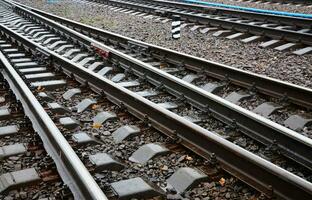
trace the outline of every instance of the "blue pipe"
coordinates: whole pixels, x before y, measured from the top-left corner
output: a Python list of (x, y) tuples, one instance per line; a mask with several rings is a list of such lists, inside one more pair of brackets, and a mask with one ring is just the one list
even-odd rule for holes
[(312, 14), (294, 13), (279, 11), (268, 10), (260, 9), (245, 7), (231, 5), (218, 3), (213, 3), (196, 0), (180, 0), (183, 2), (199, 4), (205, 5), (213, 7), (217, 7), (233, 9), (246, 11), (260, 13), (270, 14), (275, 15), (279, 15), (293, 17), (305, 18), (312, 19)]

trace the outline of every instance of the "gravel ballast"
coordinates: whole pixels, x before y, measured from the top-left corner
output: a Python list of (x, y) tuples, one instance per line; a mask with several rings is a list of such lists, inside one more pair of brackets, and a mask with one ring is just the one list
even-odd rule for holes
[(50, 12), (54, 14), (97, 27), (139, 40), (168, 48), (210, 60), (257, 73), (307, 87), (312, 88), (312, 58), (311, 54), (300, 56), (292, 55), (291, 52), (281, 52), (271, 49), (263, 49), (258, 47), (259, 43), (257, 42), (245, 44), (237, 40), (229, 40), (225, 38), (212, 36), (213, 32), (204, 34), (197, 32), (193, 32), (186, 28), (182, 29), (182, 36), (180, 40), (173, 40), (170, 33), (171, 23), (154, 22), (154, 20), (113, 11), (99, 6), (92, 6), (81, 3), (66, 3), (62, 2), (53, 4), (48, 4), (42, 1), (31, 1), (27, 0), (19, 2)]

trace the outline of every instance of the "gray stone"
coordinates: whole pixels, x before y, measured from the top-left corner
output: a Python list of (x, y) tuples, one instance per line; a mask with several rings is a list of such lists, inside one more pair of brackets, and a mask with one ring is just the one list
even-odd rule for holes
[(36, 29), (29, 31), (28, 35), (29, 33), (29, 35), (33, 35), (39, 32), (45, 31), (45, 29), (39, 28), (37, 29)]
[(285, 44), (284, 44), (280, 46), (275, 47), (274, 49), (280, 51), (289, 50), (287, 49), (293, 48), (297, 46), (299, 46), (299, 44), (297, 43), (287, 43)]
[(265, 48), (272, 47), (273, 48), (277, 46), (283, 42), (280, 40), (269, 40), (269, 41), (262, 43), (259, 45), (260, 47)]
[(75, 53), (77, 53), (81, 51), (80, 49), (70, 49), (70, 50), (66, 52), (63, 56), (65, 57), (69, 57)]
[(193, 116), (183, 116), (183, 118), (193, 123), (197, 123), (201, 122), (201, 119), (192, 117)]
[(30, 169), (26, 169), (9, 173), (3, 174), (0, 177), (0, 193), (1, 193), (10, 189), (14, 187), (19, 187), (17, 186), (29, 184), (40, 180), (39, 174), (37, 172), (34, 168), (28, 168)]
[(138, 128), (137, 126), (129, 125), (131, 126), (127, 125), (126, 125), (124, 126), (123, 126), (119, 128), (115, 131), (112, 134), (113, 137), (115, 142), (118, 143), (122, 142), (124, 140), (129, 137), (137, 134), (140, 133), (140, 128)]
[(70, 113), (70, 110), (66, 108), (55, 102), (51, 103), (49, 103), (47, 104), (50, 110), (54, 113), (61, 114)]
[(2, 51), (5, 53), (18, 53), (18, 49), (13, 48), (11, 49), (3, 49)]
[(190, 83), (191, 83), (195, 80), (199, 78), (199, 76), (194, 74), (190, 74), (185, 76), (182, 78), (182, 80), (187, 82)]
[(59, 119), (60, 124), (64, 126), (64, 128), (69, 129), (74, 129), (78, 127), (79, 125), (79, 123), (75, 120), (69, 117), (64, 117)]
[(35, 68), (31, 68), (19, 69), (20, 72), (24, 74), (28, 74), (41, 73), (47, 72), (47, 68), (45, 67), (33, 67)]
[(158, 103), (157, 105), (164, 108), (169, 110), (178, 108), (178, 105), (172, 102), (166, 102), (162, 103)]
[(301, 55), (308, 54), (306, 53), (312, 52), (312, 47), (310, 46), (308, 47), (302, 48), (297, 50), (293, 52), (293, 54), (297, 55)]
[(72, 137), (73, 141), (74, 141), (78, 144), (80, 145), (85, 144), (91, 143), (95, 143), (97, 142), (86, 133), (84, 132), (78, 132), (80, 133), (73, 134)]
[(203, 33), (204, 34), (210, 31), (215, 31), (219, 29), (216, 27), (208, 27), (206, 28), (200, 29), (200, 33)]
[(97, 103), (95, 102), (97, 101), (89, 99), (85, 99), (82, 101), (77, 105), (76, 104), (77, 112), (79, 113), (84, 111), (91, 106)]
[(54, 34), (45, 34), (33, 40), (36, 42), (39, 42), (43, 40), (45, 40), (49, 38), (57, 36)]
[(78, 64), (83, 66), (89, 63), (90, 62), (95, 60), (97, 58), (93, 57), (89, 57), (85, 58), (78, 63)]
[(119, 162), (114, 159), (109, 155), (105, 153), (98, 153), (94, 155), (90, 155), (89, 158), (90, 162), (94, 165), (96, 169), (94, 170), (99, 171), (107, 170), (112, 171), (119, 171), (123, 169), (124, 169), (124, 165), (123, 165)]
[(30, 81), (45, 81), (50, 80), (54, 78), (55, 78), (55, 74), (50, 72), (47, 72), (43, 73), (29, 74), (25, 75), (25, 78)]
[(111, 67), (105, 67), (96, 73), (100, 74), (99, 75), (103, 76), (107, 74), (113, 70), (113, 68)]
[(121, 73), (116, 74), (113, 78), (112, 76), (111, 81), (115, 82), (116, 83), (121, 81), (125, 78), (125, 74)]
[(244, 33), (238, 32), (240, 33), (235, 33), (226, 37), (228, 39), (238, 39), (244, 36), (246, 34)]
[(51, 95), (44, 92), (39, 92), (38, 95), (43, 101), (53, 101), (54, 99)]
[(38, 63), (36, 62), (23, 62), (21, 63), (15, 63), (14, 66), (19, 69), (27, 68), (31, 68), (38, 67)]
[(96, 70), (102, 66), (103, 65), (105, 64), (102, 62), (95, 62), (93, 63), (92, 64), (88, 66), (88, 70), (89, 69), (93, 71)]
[(173, 68), (168, 67), (161, 69), (166, 72), (167, 73), (168, 73), (172, 74), (177, 73), (181, 71), (181, 69), (177, 68)]
[(37, 31), (34, 35), (33, 33), (33, 37), (38, 37), (45, 34), (49, 33), (50, 32), (46, 31), (44, 29), (41, 31)]
[(279, 24), (267, 23), (269, 24), (265, 24), (259, 25), (262, 27), (270, 27), (277, 26)]
[(0, 118), (1, 120), (6, 119), (8, 119), (10, 117), (10, 113), (11, 114), (9, 109), (7, 108), (0, 108)]
[(140, 91), (135, 93), (143, 97), (150, 97), (158, 95), (158, 92), (157, 91), (149, 90), (143, 90), (145, 91)]
[(158, 155), (162, 155), (170, 151), (165, 147), (158, 144), (152, 143), (149, 144), (146, 144), (142, 146), (137, 150), (133, 153), (129, 159), (130, 161), (142, 164), (144, 164), (148, 161), (154, 157)]
[(72, 57), (71, 61), (76, 62), (77, 62), (84, 58), (88, 56), (88, 54), (83, 53), (79, 53), (81, 54), (77, 54), (73, 59)]
[(293, 130), (299, 131), (303, 129), (306, 126), (312, 122), (312, 117), (310, 116), (296, 115), (292, 115), (284, 122), (285, 126)]
[(92, 119), (94, 123), (102, 124), (108, 120), (113, 120), (117, 118), (117, 115), (115, 113), (111, 112), (106, 112), (104, 111), (99, 113)]
[(33, 82), (31, 83), (31, 87), (35, 88), (40, 87), (44, 88), (46, 90), (52, 90), (60, 88), (66, 86), (66, 81), (64, 80), (51, 80), (47, 81), (41, 81)]
[(220, 36), (226, 36), (232, 33), (232, 31), (230, 30), (218, 30), (220, 31), (215, 31), (217, 32), (213, 33), (213, 36), (219, 37)]
[(74, 89), (70, 89), (63, 94), (63, 98), (66, 100), (67, 100), (71, 99), (74, 95), (82, 93), (80, 92), (82, 91), (78, 88), (72, 88)]
[(0, 160), (4, 158), (17, 155), (25, 153), (27, 150), (24, 144), (12, 144), (14, 145), (9, 145), (0, 147)]
[(205, 27), (205, 25), (197, 25), (193, 26), (190, 30), (191, 31), (196, 31), (197, 29)]
[(111, 186), (114, 192), (118, 195), (118, 199), (122, 200), (126, 199), (130, 199), (134, 198), (139, 199), (146, 199), (158, 196), (162, 196), (163, 192), (158, 189), (156, 189), (147, 183), (141, 178), (131, 178), (133, 179), (124, 180), (112, 183)]
[(205, 174), (200, 171), (188, 167), (184, 167), (179, 169), (171, 176), (167, 179), (167, 182), (169, 187), (173, 187), (177, 192), (182, 193), (190, 189), (191, 189), (197, 185), (201, 182), (207, 180), (208, 178)]
[(52, 41), (56, 42), (54, 41), (58, 41), (62, 38), (58, 37), (51, 37), (53, 38), (49, 38), (43, 41), (42, 44), (45, 45), (46, 45), (52, 42)]
[(232, 103), (236, 104), (244, 99), (245, 99), (251, 96), (252, 95), (242, 92), (233, 92), (231, 93), (224, 99), (231, 102)]
[(3, 137), (8, 135), (12, 135), (18, 133), (19, 129), (18, 126), (14, 125), (10, 125), (6, 126), (0, 127), (0, 137)]
[(67, 44), (63, 45), (56, 49), (55, 52), (60, 53), (63, 51), (65, 51), (65, 50), (70, 48), (74, 48), (74, 46), (72, 45), (65, 45)]
[(27, 63), (32, 61), (32, 59), (28, 58), (16, 58), (9, 60), (13, 63)]
[(10, 44), (0, 44), (0, 48), (4, 49), (7, 48), (11, 48), (13, 46)]
[(240, 40), (244, 43), (247, 43), (259, 41), (263, 39), (263, 37), (261, 36), (252, 36), (248, 37)]
[(6, 55), (9, 56), (7, 57), (11, 59), (12, 58), (22, 58), (26, 56), (24, 53), (14, 53)]
[(126, 88), (138, 86), (141, 84), (137, 81), (125, 81), (127, 82), (123, 82), (117, 83), (118, 85)]
[(263, 103), (254, 109), (253, 112), (267, 118), (273, 113), (279, 109), (283, 108), (283, 107), (275, 103), (271, 102), (266, 102), (264, 103)]
[(53, 49), (60, 45), (63, 45), (67, 43), (67, 41), (55, 41), (55, 42), (49, 45), (48, 47), (49, 49)]
[(214, 83), (210, 82), (212, 83), (208, 83), (201, 87), (202, 89), (208, 92), (215, 93), (221, 90), (225, 85), (226, 84), (218, 83)]

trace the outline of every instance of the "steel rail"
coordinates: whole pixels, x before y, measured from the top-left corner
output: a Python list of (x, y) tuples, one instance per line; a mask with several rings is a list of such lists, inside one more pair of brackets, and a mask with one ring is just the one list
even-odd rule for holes
[(136, 10), (137, 11), (144, 12), (156, 15), (159, 15), (159, 11), (163, 12), (165, 16), (170, 17), (174, 15), (179, 15), (182, 20), (203, 25), (207, 25), (214, 26), (235, 31), (257, 35), (271, 38), (273, 39), (284, 40), (289, 42), (300, 43), (307, 45), (312, 45), (312, 34), (298, 32), (290, 30), (281, 29), (277, 29), (269, 27), (264, 27), (256, 25), (252, 25), (233, 21), (227, 21), (225, 20), (196, 15), (197, 14), (184, 13), (176, 11), (172, 11), (168, 9), (164, 8), (156, 8), (151, 6), (145, 5), (137, 5), (133, 3), (121, 1), (111, 0), (107, 1), (95, 0), (100, 2), (104, 2), (109, 5)]
[[(153, 4), (163, 6), (168, 6), (173, 8), (184, 9), (188, 10), (207, 14), (222, 15), (232, 17), (239, 17), (244, 19), (259, 20), (266, 22), (273, 22), (278, 23), (284, 25), (289, 25), (293, 26), (294, 25), (305, 28), (312, 28), (312, 19), (294, 17), (290, 17), (270, 14), (251, 12), (241, 10), (237, 10), (226, 8), (217, 7), (213, 7), (206, 5), (195, 4), (179, 2), (180, 1), (157, 0), (131, 0), (137, 2), (144, 2), (149, 4)], [(89, 1), (95, 1), (91, 0)], [(103, 0), (98, 0), (101, 1)]]
[[(79, 42), (91, 51), (93, 44), (97, 44), (105, 49), (110, 49), (111, 57), (111, 61), (117, 61), (122, 68), (129, 69), (140, 77), (144, 77), (151, 83), (157, 86), (163, 85), (167, 90), (170, 93), (176, 96), (180, 96), (183, 95), (189, 103), (202, 110), (205, 110), (209, 112), (218, 119), (227, 124), (235, 125), (237, 129), (252, 138), (268, 146), (273, 144), (278, 146), (281, 153), (285, 156), (299, 163), (307, 168), (312, 169), (312, 140), (298, 133), (242, 108), (227, 101), (215, 95), (205, 91), (191, 84), (185, 82), (180, 79), (173, 76), (118, 51), (110, 48), (88, 37), (78, 33), (62, 25), (60, 25), (48, 19), (23, 8), (15, 5), (15, 10), (19, 13), (30, 18), (34, 18), (47, 26), (50, 26), (51, 30), (56, 29), (66, 35), (73, 40)], [(310, 96), (312, 91), (306, 90), (309, 91)], [(273, 85), (269, 85), (272, 89)], [(270, 84), (268, 83), (261, 83), (264, 84)], [(275, 79), (267, 79), (271, 80)]]
[[(83, 84), (88, 83), (92, 90), (104, 95), (110, 100), (116, 104), (121, 105), (135, 116), (142, 120), (147, 120), (154, 127), (164, 133), (172, 137), (181, 139), (182, 144), (206, 158), (209, 159), (212, 152), (214, 153), (220, 165), (224, 170), (269, 196), (274, 196), (280, 199), (297, 199), (298, 195), (302, 200), (311, 199), (312, 195), (312, 183), (308, 182), (281, 168), (247, 151), (218, 136), (213, 133), (194, 124), (175, 114), (124, 88), (96, 73), (76, 64), (68, 59), (61, 56), (50, 50), (35, 43), (29, 39), (1, 25), (0, 26), (2, 31), (9, 35), (29, 49), (38, 49), (45, 54), (50, 56), (53, 66), (61, 70)], [(109, 50), (111, 53), (115, 53), (113, 49), (103, 46), (104, 50)], [(67, 30), (78, 35), (75, 31)], [(97, 45), (102, 46), (99, 42)]]
[(182, 53), (176, 51), (150, 44), (130, 38), (114, 33), (90, 26), (71, 20), (44, 12), (40, 10), (19, 4), (20, 5), (36, 13), (65, 25), (86, 35), (89, 35), (97, 39), (127, 46), (128, 45), (136, 45), (144, 49), (145, 49), (157, 58), (164, 59), (171, 63), (181, 65), (191, 70), (207, 74), (209, 76), (222, 80), (228, 80), (232, 83), (245, 88), (255, 88), (258, 92), (278, 98), (285, 98), (295, 104), (308, 108), (312, 108), (312, 89), (307, 88), (275, 79), (242, 70), (236, 68), (211, 61)]
[(25, 114), (28, 116), (32, 123), (34, 130), (38, 133), (42, 140), (45, 148), (54, 161), (57, 167), (57, 169), (64, 183), (68, 185), (72, 192), (75, 199), (81, 199), (90, 200), (88, 199), (106, 200), (107, 198), (92, 177), (79, 158), (44, 109), (13, 67), (0, 51), (1, 72), (6, 80), (7, 80), (12, 90), (17, 97), (17, 99), (21, 101)]

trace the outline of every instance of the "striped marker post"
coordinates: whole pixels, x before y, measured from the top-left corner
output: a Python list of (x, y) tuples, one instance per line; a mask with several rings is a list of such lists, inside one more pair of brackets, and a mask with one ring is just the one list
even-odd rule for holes
[(179, 39), (181, 35), (181, 25), (180, 16), (178, 15), (173, 15), (172, 18), (173, 16), (172, 25), (172, 30), (171, 28), (172, 38), (175, 39)]

